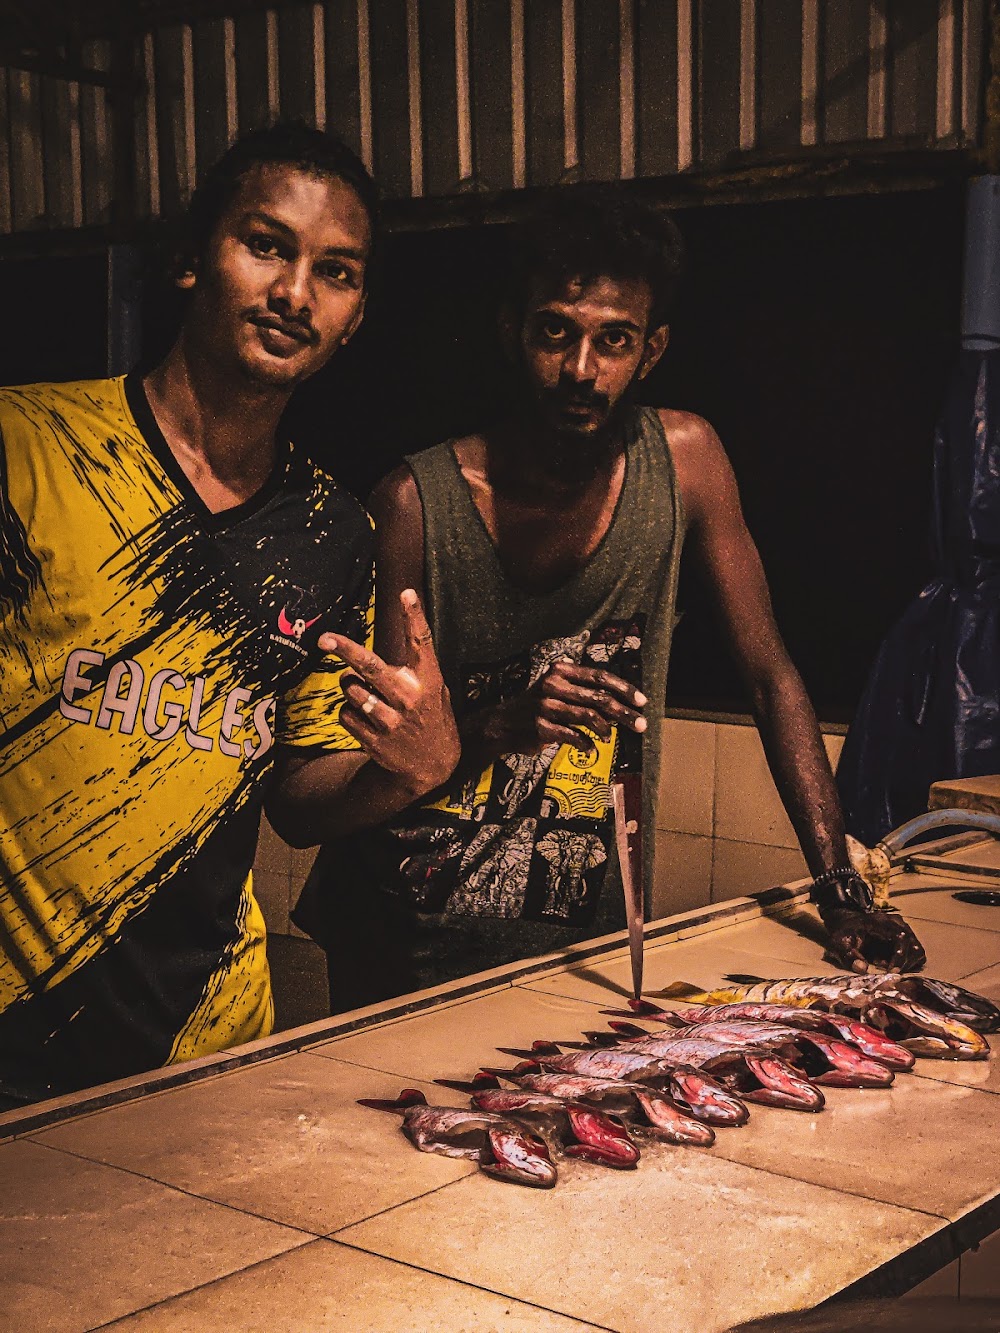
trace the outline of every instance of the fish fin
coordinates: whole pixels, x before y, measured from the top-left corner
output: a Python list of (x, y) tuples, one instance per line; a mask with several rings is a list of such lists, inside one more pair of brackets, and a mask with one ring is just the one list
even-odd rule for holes
[(730, 982), (741, 985), (754, 985), (764, 983), (771, 979), (752, 974), (726, 974), (725, 979)]
[(650, 1035), (647, 1030), (634, 1023), (625, 1021), (613, 1021), (608, 1024), (614, 1033), (624, 1036), (633, 1037), (642, 1037)]
[(399, 1112), (416, 1105), (427, 1105), (426, 1098), (422, 1091), (415, 1089), (403, 1089), (397, 1099), (357, 1099), (357, 1104), (370, 1108), (390, 1112)]
[[(542, 1053), (534, 1049), (514, 1048), (501, 1047), (496, 1049), (501, 1053), (511, 1055), (521, 1059), (531, 1060), (535, 1054)], [(555, 1051), (547, 1051), (543, 1053), (556, 1053)], [(493, 1072), (491, 1069), (485, 1072)]]
[(671, 999), (703, 999), (707, 993), (694, 984), (682, 981), (675, 981), (654, 993), (661, 997)]
[(499, 1081), (495, 1075), (480, 1071), (473, 1080), (468, 1081), (445, 1079), (434, 1079), (435, 1084), (464, 1093), (473, 1093), (487, 1089), (495, 1089), (500, 1087)]
[(511, 1077), (516, 1078), (524, 1074), (541, 1072), (541, 1066), (536, 1060), (525, 1060), (510, 1069), (491, 1067), (484, 1067), (483, 1073), (506, 1079)]

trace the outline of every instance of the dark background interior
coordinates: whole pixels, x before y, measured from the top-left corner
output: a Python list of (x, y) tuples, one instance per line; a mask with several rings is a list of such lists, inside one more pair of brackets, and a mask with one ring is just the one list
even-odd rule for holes
[[(921, 192), (696, 208), (677, 212), (689, 255), (667, 355), (644, 385), (643, 401), (701, 412), (716, 426), (734, 463), (749, 524), (765, 562), (780, 625), (823, 719), (849, 720), (881, 637), (928, 577), (927, 533), (932, 438), (958, 336), (963, 194), (951, 187)], [(502, 408), (507, 380), (494, 333), (494, 312), (503, 289), (507, 228), (495, 225), (397, 234), (385, 239), (365, 324), (352, 344), (297, 394), (287, 416), (292, 434), (360, 497), (407, 453), (481, 425)], [(7, 314), (0, 333), (0, 380), (6, 384), (104, 374), (106, 341), (105, 256), (96, 253), (68, 258), (6, 260), (0, 267)], [(676, 636), (668, 703), (742, 712), (747, 704), (696, 580), (689, 570), (681, 579), (683, 619)], [(143, 360), (152, 362), (169, 341), (175, 308), (151, 282), (143, 308)]]

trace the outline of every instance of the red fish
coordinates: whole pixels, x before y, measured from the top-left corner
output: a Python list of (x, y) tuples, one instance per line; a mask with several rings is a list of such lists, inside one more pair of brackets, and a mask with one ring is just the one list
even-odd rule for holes
[(359, 1099), (358, 1105), (389, 1112), (403, 1112), (403, 1131), (419, 1150), (476, 1161), (484, 1173), (500, 1179), (538, 1188), (551, 1188), (556, 1184), (557, 1172), (542, 1138), (509, 1119), (477, 1110), (429, 1106), (423, 1093), (416, 1089), (403, 1089), (396, 1100)]
[(633, 1168), (638, 1164), (640, 1153), (621, 1122), (588, 1106), (558, 1098), (550, 1094), (524, 1089), (513, 1090), (496, 1087), (483, 1089), (472, 1093), (472, 1104), (480, 1110), (520, 1120), (527, 1118), (538, 1121), (558, 1138), (559, 1146), (566, 1155), (602, 1165), (621, 1169)]

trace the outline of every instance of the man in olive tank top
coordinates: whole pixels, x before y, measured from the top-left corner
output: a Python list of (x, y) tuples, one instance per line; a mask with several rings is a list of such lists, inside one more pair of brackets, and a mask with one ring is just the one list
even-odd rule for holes
[[(637, 204), (589, 204), (573, 199), (525, 230), (501, 325), (521, 390), (507, 422), (410, 457), (372, 495), (381, 605), (375, 640), (388, 661), (405, 661), (405, 628), (394, 606), (400, 589), (421, 590), (462, 737), (462, 759), (450, 782), (373, 833), (328, 844), (320, 854), (297, 917), (327, 948), (333, 1008), (343, 1009), (560, 947), (623, 925), (610, 800), (610, 786), (623, 770), (642, 768), (642, 826), (654, 829), (661, 726), (682, 539), (704, 572), (748, 688), (773, 775), (816, 882), (814, 897), (830, 933), (830, 952), (849, 966), (872, 960), (908, 968), (922, 966), (924, 951), (900, 915), (872, 911), (868, 888), (851, 870), (835, 788), (813, 710), (776, 627), (760, 559), (745, 524), (731, 467), (711, 425), (691, 413), (635, 407), (635, 390), (666, 348), (668, 303), (679, 265), (679, 238), (669, 220)], [(652, 838), (643, 849), (644, 890), (648, 912)]]

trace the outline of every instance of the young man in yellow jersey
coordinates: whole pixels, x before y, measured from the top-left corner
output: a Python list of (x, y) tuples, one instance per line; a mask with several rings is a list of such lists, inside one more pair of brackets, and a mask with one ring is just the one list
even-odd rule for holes
[[(399, 599), (411, 642), (405, 667), (391, 669), (365, 653), (372, 629), (372, 531), (365, 512), (279, 433), (279, 419), (293, 389), (347, 342), (362, 321), (375, 218), (375, 188), (360, 162), (338, 140), (302, 126), (279, 126), (241, 139), (211, 172), (191, 203), (189, 250), (176, 281), (189, 293), (180, 334), (163, 362), (146, 376), (0, 390), (0, 1110), (268, 1035), (273, 1015), (262, 920), (250, 879), (265, 779), (276, 747), (286, 747), (288, 772), (319, 766), (328, 821), (346, 831), (382, 820), (447, 778), (458, 756), (457, 738), (422, 611), (409, 589)], [(379, 692), (346, 680), (337, 648), (363, 657)]]

